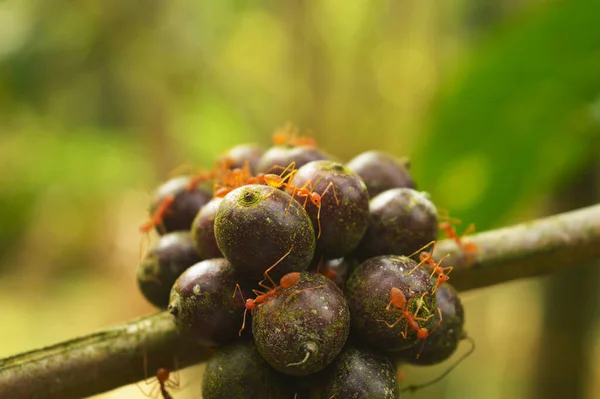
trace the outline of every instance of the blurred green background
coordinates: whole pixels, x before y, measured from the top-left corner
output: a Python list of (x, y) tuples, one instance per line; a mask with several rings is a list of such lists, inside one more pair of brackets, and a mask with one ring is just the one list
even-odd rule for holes
[[(0, 9), (0, 357), (85, 334), (153, 311), (138, 292), (135, 279), (140, 243), (139, 224), (146, 219), (150, 191), (181, 164), (208, 165), (222, 151), (242, 141), (269, 144), (273, 130), (288, 120), (313, 131), (322, 148), (347, 160), (366, 149), (381, 149), (412, 159), (412, 171), (420, 189), (429, 191), (437, 205), (480, 231), (598, 202), (600, 181), (600, 1), (489, 0), (403, 0), (177, 1), (3, 0)], [(600, 397), (600, 298), (596, 292), (600, 276), (593, 265), (573, 272), (464, 293), (468, 330), (477, 342), (477, 351), (443, 382), (406, 398), (499, 398)], [(431, 380), (449, 365), (406, 369), (403, 384)], [(198, 397), (200, 390), (198, 369), (181, 373), (184, 388), (175, 397)], [(134, 385), (105, 394), (106, 398), (145, 397)]]

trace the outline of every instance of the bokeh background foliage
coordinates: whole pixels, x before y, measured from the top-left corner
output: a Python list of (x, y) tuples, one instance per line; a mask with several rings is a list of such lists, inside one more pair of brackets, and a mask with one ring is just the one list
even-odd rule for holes
[[(483, 230), (572, 207), (574, 203), (556, 196), (587, 175), (587, 184), (581, 185), (588, 203), (598, 202), (598, 163), (600, 152), (600, 2), (590, 0), (548, 1), (538, 0), (272, 1), (123, 1), (6, 0), (0, 3), (0, 313), (0, 357), (104, 327), (151, 311), (138, 294), (134, 278), (141, 239), (136, 227), (144, 220), (150, 190), (181, 164), (208, 166), (217, 154), (237, 142), (256, 141), (267, 145), (273, 129), (289, 120), (312, 132), (324, 148), (346, 160), (370, 147), (409, 157), (420, 189), (429, 191), (439, 207)], [(536, 394), (536, 357), (544, 324), (543, 278), (466, 295), (467, 327), (479, 344), (477, 353), (443, 384), (424, 392), (424, 396), (530, 397)], [(592, 325), (588, 362), (583, 365), (582, 395), (600, 395), (600, 362), (600, 343), (596, 311)], [(408, 372), (408, 378), (427, 379), (443, 368)], [(144, 396), (134, 388), (112, 392), (113, 397)], [(514, 346), (515, 338), (529, 350), (525, 353)], [(529, 322), (515, 324), (514, 312)], [(185, 391), (199, 392), (197, 383)]]

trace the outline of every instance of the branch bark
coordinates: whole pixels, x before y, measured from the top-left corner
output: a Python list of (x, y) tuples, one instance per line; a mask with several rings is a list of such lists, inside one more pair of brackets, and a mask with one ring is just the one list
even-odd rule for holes
[[(0, 398), (81, 398), (106, 391), (150, 377), (159, 367), (167, 367), (174, 371), (176, 363), (180, 368), (207, 360), (211, 353), (209, 349), (198, 346), (185, 337), (179, 334), (175, 327), (172, 316), (164, 311), (129, 323), (51, 346), (35, 350), (0, 360)], [(150, 376), (145, 376), (144, 363), (146, 358)]]
[[(145, 379), (144, 358), (147, 358), (147, 370), (156, 370), (160, 367), (176, 368), (172, 359), (177, 358), (177, 366), (184, 367), (207, 360), (211, 353), (210, 349), (200, 347), (178, 333), (170, 315), (163, 312), (110, 329), (72, 340), (0, 360), (0, 398), (81, 398)], [(469, 236), (465, 241), (473, 244), (478, 248), (474, 254), (467, 254), (452, 240), (441, 241), (436, 247), (435, 255), (437, 259), (449, 254), (445, 264), (454, 266), (450, 282), (460, 290), (475, 289), (516, 279), (551, 273), (558, 270), (577, 267), (592, 259), (600, 258), (600, 204), (590, 207), (510, 227)]]
[(449, 253), (449, 257), (443, 264), (455, 266), (451, 276), (451, 284), (459, 290), (475, 289), (505, 282), (516, 279), (531, 277), (551, 273), (558, 270), (578, 267), (600, 257), (600, 205), (592, 206), (509, 227), (473, 235), (463, 241), (475, 244), (477, 251), (473, 254), (467, 254), (453, 241), (445, 240), (436, 245), (434, 256), (438, 260)]

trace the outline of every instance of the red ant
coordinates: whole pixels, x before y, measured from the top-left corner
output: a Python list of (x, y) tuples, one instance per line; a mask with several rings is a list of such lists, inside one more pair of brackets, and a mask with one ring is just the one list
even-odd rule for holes
[[(159, 385), (154, 385), (151, 389), (149, 393), (147, 393), (143, 390), (139, 384), (135, 384), (146, 397), (155, 398), (159, 391), (164, 399), (174, 399), (171, 395), (167, 390), (167, 388), (180, 388), (180, 383), (178, 374), (174, 374), (175, 378), (171, 379), (171, 374), (169, 370), (165, 368), (159, 368), (156, 373), (155, 377)], [(144, 352), (144, 372), (147, 376), (147, 361), (146, 352)], [(149, 385), (154, 382), (145, 380), (146, 384)], [(177, 365), (175, 360), (175, 368), (178, 368)]]
[(475, 231), (475, 225), (472, 223), (466, 228), (460, 236), (458, 235), (456, 230), (453, 225), (461, 223), (462, 222), (458, 219), (447, 217), (448, 221), (440, 222), (438, 227), (445, 232), (448, 238), (452, 240), (469, 256), (477, 252), (478, 247), (474, 244), (469, 242), (464, 242), (463, 237)]
[[(162, 232), (164, 231), (163, 220), (169, 209), (175, 201), (175, 195), (171, 194), (171, 195), (166, 196), (158, 207), (153, 213), (150, 219), (146, 222), (141, 225), (139, 229), (141, 233), (145, 233), (149, 243), (149, 232), (156, 226), (160, 226)], [(140, 260), (142, 259), (143, 247), (143, 238), (141, 238), (139, 245), (139, 256)]]
[(195, 189), (200, 183), (211, 180), (215, 180), (220, 178), (224, 176), (229, 170), (230, 172), (233, 162), (230, 158), (224, 158), (215, 164), (212, 169), (206, 172), (200, 172), (195, 175), (191, 177), (186, 188), (187, 191), (191, 191)]
[[(300, 187), (293, 185), (293, 180), (298, 171), (294, 168), (296, 162), (292, 162), (284, 171), (281, 175), (266, 175), (265, 177), (266, 183), (275, 188), (279, 188), (285, 185), (293, 200), (296, 196), (304, 198), (303, 206), (305, 209), (309, 198), (311, 203), (318, 208), (317, 217), (318, 230), (317, 239), (320, 238), (322, 229), (321, 228), (320, 215), (322, 204), (322, 198), (329, 190), (331, 187), (337, 205), (339, 205), (339, 200), (333, 182), (330, 182), (323, 191), (321, 194), (314, 192), (312, 183), (310, 180)], [(284, 176), (285, 172), (290, 168), (292, 169), (288, 174)]]
[(230, 192), (237, 188), (247, 184), (251, 184), (253, 178), (248, 161), (245, 161), (242, 167), (224, 171), (220, 182), (214, 184), (214, 197), (222, 198)]
[(330, 182), (326, 187), (321, 194), (314, 192), (313, 189), (312, 183), (309, 179), (303, 186), (299, 187), (292, 186), (292, 198), (296, 195), (299, 197), (304, 197), (305, 199), (303, 205), (305, 207), (309, 198), (311, 203), (318, 208), (317, 216), (318, 232), (317, 239), (320, 238), (321, 233), (322, 229), (321, 228), (320, 215), (322, 204), (322, 197), (328, 192), (330, 188), (333, 190), (333, 194), (337, 205), (339, 205), (339, 200), (333, 182)]
[(273, 134), (272, 139), (274, 145), (285, 145), (287, 144), (295, 146), (305, 146), (316, 147), (317, 145), (315, 138), (304, 136), (298, 136), (298, 128), (291, 123), (287, 123), (284, 127), (278, 130)]
[(404, 339), (407, 339), (408, 327), (417, 332), (417, 339), (426, 339), (430, 333), (426, 327), (420, 327), (417, 322), (418, 321), (427, 322), (434, 314), (431, 315), (426, 318), (416, 317), (423, 303), (423, 297), (429, 293), (425, 292), (421, 297), (416, 311), (414, 314), (408, 310), (414, 297), (407, 301), (407, 299), (403, 292), (398, 287), (392, 287), (390, 293), (390, 301), (386, 307), (386, 311), (395, 312), (399, 312), (403, 315), (391, 325), (386, 320), (377, 320), (382, 321), (391, 329), (404, 319), (408, 322), (405, 327), (405, 330), (400, 332)]
[[(239, 284), (237, 284), (232, 297), (233, 298), (238, 290), (242, 299), (245, 303), (245, 308), (243, 322), (241, 329), (239, 331), (240, 336), (245, 326), (247, 311), (250, 310), (252, 315), (255, 308), (269, 302), (270, 298), (274, 297), (281, 288), (289, 288), (295, 285), (300, 279), (300, 272), (292, 272), (285, 275), (280, 279), (280, 285), (277, 286), (268, 273), (289, 255), (293, 249), (293, 244), (290, 249), (290, 250), (264, 272), (265, 279), (261, 280), (258, 284), (267, 290), (266, 292), (253, 289), (253, 293), (257, 295), (254, 299), (250, 298), (246, 300), (244, 298)], [(269, 280), (271, 282), (272, 286), (265, 285), (265, 280)], [(280, 322), (281, 320), (274, 309), (271, 308)], [(285, 326), (282, 321), (283, 331), (286, 332)]]
[[(283, 171), (281, 175), (272, 174), (270, 173), (266, 174), (262, 173), (255, 176), (251, 174), (248, 162), (246, 161), (243, 168), (237, 168), (226, 172), (223, 177), (221, 184), (215, 184), (214, 191), (214, 196), (222, 198), (230, 192), (239, 187), (250, 184), (266, 184), (276, 189), (282, 187), (286, 179), (288, 179), (295, 174), (295, 162), (293, 162), (287, 167)], [(292, 172), (284, 177), (282, 177), (289, 168), (292, 168)], [(280, 166), (275, 166), (270, 169), (277, 168), (284, 168)]]
[(175, 201), (175, 195), (172, 194), (165, 197), (163, 201), (153, 213), (149, 221), (146, 222), (140, 226), (140, 231), (143, 233), (147, 233), (151, 231), (155, 226), (162, 224), (162, 220), (164, 216)]
[[(440, 267), (443, 260), (450, 256), (449, 254), (443, 257), (437, 264), (433, 258), (433, 254), (435, 249), (435, 241), (432, 241), (424, 246), (414, 253), (409, 256), (410, 257), (420, 252), (419, 256), (420, 262), (409, 272), (405, 274), (405, 277), (409, 275), (421, 265), (424, 263), (428, 264), (432, 268), (432, 272), (430, 278), (435, 274), (437, 274), (436, 285), (431, 293), (434, 294), (441, 285), (445, 283), (449, 280), (449, 273), (453, 270), (452, 266), (444, 268)], [(431, 251), (427, 252), (422, 251), (430, 246), (432, 246)]]

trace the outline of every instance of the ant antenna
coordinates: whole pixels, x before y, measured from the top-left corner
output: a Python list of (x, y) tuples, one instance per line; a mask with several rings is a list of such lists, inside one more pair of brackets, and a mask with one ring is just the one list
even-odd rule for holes
[(467, 358), (474, 352), (475, 348), (475, 344), (474, 339), (468, 336), (465, 336), (464, 339), (468, 340), (472, 347), (465, 353), (453, 364), (443, 373), (439, 376), (434, 379), (422, 384), (415, 385), (411, 385), (400, 390), (400, 392), (404, 392), (408, 391), (413, 392), (425, 388), (438, 382), (444, 378), (462, 362)]

